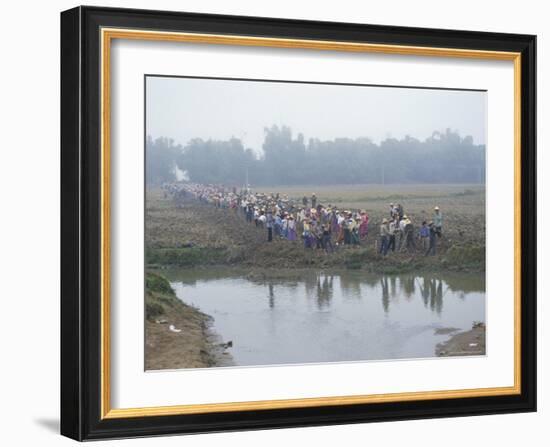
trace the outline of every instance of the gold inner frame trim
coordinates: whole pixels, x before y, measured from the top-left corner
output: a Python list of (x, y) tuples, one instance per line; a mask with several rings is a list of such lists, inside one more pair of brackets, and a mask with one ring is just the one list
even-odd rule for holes
[[(521, 53), (429, 47), (278, 38), (153, 31), (112, 28), (101, 28), (101, 202), (101, 364), (100, 378), (101, 388), (101, 419), (192, 414), (310, 407), (441, 399), (496, 396), (520, 394), (521, 390), (521, 227)], [(111, 155), (110, 132), (110, 97), (111, 43), (113, 39), (137, 40), (263, 47), (403, 55), (513, 61), (514, 67), (514, 286), (514, 385), (509, 387), (482, 388), (398, 393), (271, 400), (133, 408), (111, 408), (110, 293), (110, 159)]]

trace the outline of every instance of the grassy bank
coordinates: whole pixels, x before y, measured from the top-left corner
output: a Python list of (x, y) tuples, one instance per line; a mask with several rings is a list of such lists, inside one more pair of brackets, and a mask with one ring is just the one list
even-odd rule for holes
[(331, 268), (341, 268), (388, 274), (427, 271), (484, 272), (484, 246), (454, 247), (443, 255), (434, 257), (426, 257), (422, 255), (394, 254), (382, 257), (371, 248), (343, 249), (336, 253), (328, 255), (320, 251), (307, 251), (300, 249), (278, 250), (274, 242), (273, 249), (263, 249), (259, 252), (253, 254), (247, 253), (247, 250), (215, 249), (204, 247), (165, 249), (147, 249), (147, 262), (150, 267), (158, 267), (169, 266), (176, 267), (229, 266), (237, 265), (253, 268), (270, 268), (287, 269), (313, 267), (322, 269)]
[(211, 318), (192, 307), (185, 304), (177, 298), (168, 281), (162, 276), (156, 273), (148, 272), (146, 276), (145, 292), (145, 366), (147, 370), (191, 368), (216, 366), (221, 363), (223, 356), (214, 336), (209, 329)]
[[(429, 218), (431, 203), (444, 204), (445, 228), (444, 237), (438, 241), (438, 255), (426, 258), (420, 248), (414, 253), (396, 252), (382, 258), (377, 252), (378, 224), (386, 214), (385, 197), (381, 198), (381, 189), (372, 189), (370, 198), (355, 192), (337, 191), (323, 199), (339, 205), (355, 203), (354, 207), (366, 209), (370, 216), (369, 237), (358, 247), (338, 247), (335, 253), (328, 255), (321, 250), (305, 250), (300, 241), (275, 240), (271, 243), (266, 243), (266, 230), (244, 222), (241, 213), (199, 204), (191, 201), (183, 203), (183, 207), (175, 207), (173, 200), (163, 198), (158, 190), (147, 191), (146, 246), (146, 263), (152, 267), (175, 266), (183, 267), (238, 265), (251, 268), (342, 268), (380, 273), (391, 273), (451, 271), (483, 272), (485, 268), (484, 192), (480, 190), (462, 189), (455, 187), (446, 189), (439, 186), (431, 186), (433, 195), (425, 188), (415, 192), (408, 189), (405, 203), (406, 211), (417, 222)], [(395, 197), (395, 187), (386, 192)]]

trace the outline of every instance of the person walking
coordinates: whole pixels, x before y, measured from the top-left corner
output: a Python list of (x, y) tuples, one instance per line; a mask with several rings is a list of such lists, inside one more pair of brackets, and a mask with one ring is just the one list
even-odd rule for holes
[(268, 209), (266, 216), (266, 225), (268, 236), (268, 242), (272, 242), (273, 238), (273, 234), (274, 220), (273, 215), (271, 209)]
[(440, 237), (442, 236), (442, 229), (443, 219), (442, 214), (438, 206), (435, 206), (434, 209), (433, 222), (437, 236)]
[(407, 251), (412, 252), (416, 251), (416, 245), (414, 237), (414, 227), (411, 220), (406, 216), (404, 216), (405, 226), (405, 237), (406, 247)]
[(396, 213), (396, 218), (398, 222), (398, 224), (396, 230), (397, 231), (396, 238), (398, 239), (397, 244), (397, 251), (399, 252), (403, 251), (406, 245), (406, 240), (405, 235), (406, 237), (405, 229), (406, 223), (405, 219), (399, 219), (398, 213), (397, 215)]
[(258, 213), (258, 215), (256, 219), (256, 226), (257, 226), (261, 228), (265, 225), (266, 221), (266, 217), (264, 213), (264, 210), (259, 210)]
[(380, 244), (379, 253), (383, 255), (384, 257), (387, 253), (388, 247), (389, 235), (388, 220), (384, 217), (380, 226)]
[(368, 227), (369, 217), (365, 210), (362, 210), (360, 216), (360, 225), (359, 230), (360, 238), (363, 239), (367, 237), (368, 231)]
[(397, 214), (399, 218), (399, 220), (402, 220), (404, 217), (404, 210), (403, 206), (399, 203), (396, 205), (397, 209)]
[(325, 225), (321, 228), (323, 228), (322, 235), (322, 243), (323, 247), (327, 254), (332, 253), (334, 252), (334, 248), (332, 244), (331, 237), (331, 231), (329, 225)]
[(399, 222), (396, 215), (389, 223), (388, 245), (388, 252), (390, 249), (393, 253), (395, 251), (396, 243), (396, 236), (399, 230)]
[(351, 218), (350, 220), (349, 212), (346, 212), (346, 217), (345, 217), (342, 225), (343, 229), (343, 239), (344, 245), (350, 245), (351, 243), (351, 233), (350, 224)]
[(311, 231), (311, 226), (309, 218), (306, 218), (303, 222), (303, 231), (302, 235), (304, 244), (304, 248), (311, 248), (311, 241), (310, 237)]
[(282, 237), (286, 239), (288, 239), (288, 225), (289, 221), (287, 213), (285, 213), (283, 217), (282, 224)]
[(274, 228), (275, 236), (280, 237), (282, 232), (282, 220), (280, 215), (279, 212), (278, 212), (275, 217), (274, 222)]
[(338, 232), (337, 234), (337, 238), (336, 242), (338, 246), (344, 242), (344, 232), (345, 220), (344, 213), (338, 213), (337, 211)]
[(290, 215), (288, 222), (288, 240), (292, 241), (296, 241), (296, 223), (292, 215)]
[(433, 222), (429, 222), (429, 245), (428, 249), (425, 254), (426, 256), (431, 255), (433, 255), (432, 256), (436, 254), (436, 233), (437, 235), (436, 229)]
[(422, 249), (425, 254), (428, 250), (429, 246), (429, 242), (430, 230), (428, 226), (426, 221), (423, 221), (419, 233)]
[(316, 221), (313, 226), (313, 233), (316, 249), (322, 249), (324, 248), (323, 243), (323, 231), (321, 223), (318, 221)]
[(358, 216), (354, 219), (352, 219), (353, 225), (351, 229), (351, 244), (355, 246), (360, 245), (360, 222), (361, 218)]
[(338, 215), (338, 211), (333, 209), (329, 217), (330, 227), (331, 233), (337, 236), (339, 232)]
[(247, 222), (251, 223), (253, 221), (254, 213), (254, 207), (252, 203), (250, 202), (248, 202), (247, 207), (247, 211), (246, 218)]

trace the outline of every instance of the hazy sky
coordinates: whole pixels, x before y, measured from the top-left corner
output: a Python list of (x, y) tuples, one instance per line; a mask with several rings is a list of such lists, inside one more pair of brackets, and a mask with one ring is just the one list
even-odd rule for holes
[(146, 132), (154, 138), (168, 136), (184, 146), (190, 138), (215, 139), (227, 140), (233, 136), (242, 140), (245, 146), (260, 151), (264, 137), (264, 128), (274, 124), (291, 126), (294, 135), (300, 132), (304, 134), (306, 143), (311, 137), (326, 140), (341, 137), (369, 137), (376, 143), (388, 137), (402, 138), (407, 135), (423, 140), (436, 130), (443, 131), (447, 128), (458, 131), (462, 136), (471, 135), (476, 144), (485, 144), (486, 112), (486, 93), (481, 92), (312, 84), (176, 78), (147, 77), (147, 88)]

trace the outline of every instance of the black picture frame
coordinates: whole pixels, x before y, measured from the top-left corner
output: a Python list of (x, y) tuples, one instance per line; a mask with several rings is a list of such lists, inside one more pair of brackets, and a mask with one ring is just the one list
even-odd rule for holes
[[(79, 440), (307, 426), (536, 411), (536, 36), (511, 34), (293, 20), (92, 7), (78, 7), (61, 13), (61, 345), (61, 434)], [(104, 27), (193, 32), (215, 34), (352, 42), (513, 52), (521, 54), (521, 392), (514, 395), (343, 405), (280, 409), (106, 419), (101, 417), (101, 275), (101, 255), (100, 248), (101, 226), (100, 142), (101, 128), (100, 54), (101, 50), (100, 31)]]

